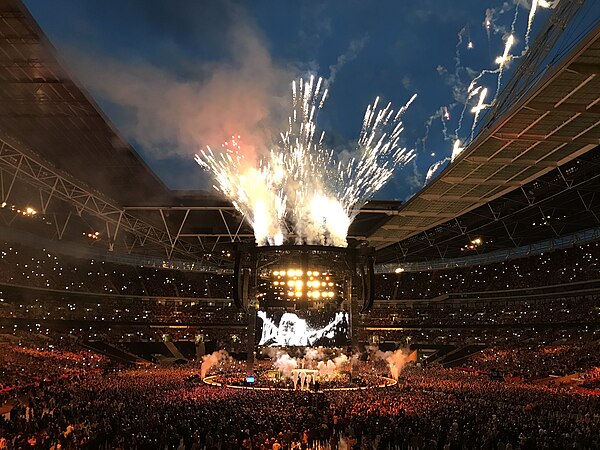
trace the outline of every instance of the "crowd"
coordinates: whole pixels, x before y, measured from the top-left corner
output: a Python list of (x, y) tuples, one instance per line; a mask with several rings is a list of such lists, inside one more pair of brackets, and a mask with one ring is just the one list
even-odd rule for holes
[(0, 283), (4, 283), (32, 287), (69, 291), (140, 296), (191, 298), (231, 298), (231, 276), (198, 272), (151, 268), (114, 263), (51, 253), (44, 249), (34, 248), (0, 240)]
[(471, 358), (470, 366), (480, 370), (497, 371), (503, 374), (510, 374), (516, 376), (521, 376), (527, 379), (533, 379), (551, 376), (562, 376), (579, 373), (584, 373), (591, 367), (600, 367), (600, 341), (568, 339), (563, 339), (552, 344), (544, 345), (537, 342), (517, 342), (510, 346), (496, 346), (488, 348)]
[(65, 294), (49, 291), (25, 291), (10, 287), (0, 287), (0, 318), (15, 318), (45, 320), (98, 321), (114, 322), (166, 324), (203, 323), (240, 324), (247, 323), (247, 316), (235, 308), (230, 301), (224, 304), (216, 305), (212, 302), (181, 298), (177, 299), (166, 299), (158, 297), (136, 298), (123, 298), (123, 296), (91, 296), (87, 294)]
[(594, 242), (585, 245), (538, 255), (490, 264), (454, 269), (418, 272), (404, 272), (396, 274), (383, 274), (376, 277), (376, 299), (426, 299), (457, 292), (472, 292), (497, 291), (563, 284), (600, 279), (600, 243)]
[[(527, 449), (600, 448), (600, 412), (596, 390), (600, 385), (600, 312), (595, 294), (547, 298), (476, 301), (409, 302), (460, 292), (484, 292), (600, 279), (598, 243), (490, 265), (433, 272), (378, 275), (376, 299), (397, 300), (360, 317), (355, 314), (355, 339), (364, 343), (484, 345), (488, 348), (461, 363), (464, 370), (441, 367), (438, 363), (405, 366), (397, 386), (380, 389), (318, 393), (290, 391), (257, 391), (206, 386), (198, 381), (198, 367), (126, 370), (113, 365), (107, 358), (81, 348), (82, 341), (96, 339), (117, 345), (133, 341), (175, 339), (203, 339), (219, 348), (240, 351), (246, 349), (248, 317), (231, 306), (231, 276), (138, 267), (74, 258), (0, 241), (0, 331), (7, 337), (0, 344), (0, 399), (8, 413), (0, 419), (0, 449), (147, 449), (208, 450), (249, 449), (270, 450), (319, 447), (329, 449)], [(18, 338), (25, 320), (34, 321), (36, 330), (47, 320), (86, 321), (86, 325), (56, 337), (48, 328), (44, 338), (26, 342)], [(586, 390), (535, 384), (540, 378), (578, 373)], [(366, 380), (373, 374), (363, 367), (354, 380)], [(512, 374), (510, 381), (481, 374)]]
[(108, 360), (105, 356), (83, 349), (74, 341), (60, 339), (59, 343), (49, 338), (43, 339), (36, 335), (29, 335), (25, 342), (13, 339), (9, 340), (3, 339), (0, 343), (0, 401), (5, 400), (19, 394), (23, 389), (67, 378), (77, 377), (94, 370), (107, 366)]
[[(246, 324), (247, 317), (233, 308), (231, 297), (231, 276), (132, 266), (52, 254), (44, 250), (0, 241), (0, 318), (47, 320), (51, 319), (140, 323), (190, 324), (195, 323)], [(503, 290), (600, 279), (597, 262), (600, 252), (597, 243), (536, 256), (482, 266), (430, 272), (377, 275), (377, 299), (430, 299), (448, 293)], [(576, 322), (597, 323), (600, 319), (596, 293), (588, 293), (554, 298), (520, 299), (479, 301), (467, 300), (412, 302), (377, 302), (374, 311), (361, 318), (357, 314), (354, 320), (363, 326), (394, 325), (416, 326), (497, 325)]]
[[(452, 329), (446, 328), (409, 330), (401, 328), (370, 331), (363, 329), (358, 332), (357, 339), (376, 345), (383, 344), (424, 346), (430, 348), (433, 356), (437, 348), (451, 347), (449, 351), (476, 344), (485, 348), (459, 364), (478, 370), (491, 371), (522, 377), (528, 380), (587, 372), (591, 368), (600, 366), (600, 331), (599, 327), (565, 329), (557, 328), (494, 328)], [(592, 381), (591, 372), (588, 381)]]
[(368, 314), (358, 318), (364, 326), (391, 325), (418, 326), (418, 327), (486, 325), (490, 326), (562, 323), (600, 323), (600, 309), (598, 301), (599, 295), (593, 295), (569, 297), (558, 299), (514, 299), (509, 302), (499, 301), (476, 302), (472, 301), (413, 303), (409, 305), (402, 304), (377, 306)]
[(583, 386), (594, 389), (600, 389), (600, 365), (599, 365), (585, 371), (582, 375), (583, 382)]
[[(0, 240), (0, 283), (67, 291), (157, 297), (231, 299), (232, 277), (226, 274), (212, 274), (199, 272), (150, 268), (54, 254), (47, 251)], [(462, 268), (424, 272), (404, 272), (396, 274), (379, 274), (376, 278), (376, 299), (427, 299), (450, 293), (496, 291), (572, 283), (600, 279), (600, 244), (596, 242), (563, 250), (496, 263)]]
[(326, 449), (500, 449), (566, 448), (591, 449), (600, 446), (600, 414), (597, 396), (523, 383), (498, 381), (452, 369), (408, 366), (403, 369), (398, 386), (390, 388), (319, 393), (292, 391), (258, 391), (207, 386), (198, 381), (196, 368), (128, 370), (90, 374), (85, 378), (59, 380), (55, 383), (41, 385), (14, 403), (8, 420), (0, 420), (0, 448), (101, 449), (269, 449), (314, 448), (317, 444)]

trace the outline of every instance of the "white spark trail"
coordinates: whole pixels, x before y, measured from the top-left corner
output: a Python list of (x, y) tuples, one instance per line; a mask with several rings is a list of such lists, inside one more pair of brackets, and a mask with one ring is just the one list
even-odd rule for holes
[(433, 177), (439, 168), (445, 163), (449, 161), (450, 161), (450, 157), (447, 157), (443, 159), (434, 163), (430, 166), (426, 175), (424, 184), (428, 184), (429, 182)]
[(506, 63), (513, 58), (509, 54), (510, 49), (514, 43), (514, 35), (512, 34), (508, 36), (505, 44), (505, 48), (502, 56), (496, 58), (495, 62), (499, 65), (499, 69), (497, 81), (497, 87), (496, 92), (494, 96), (494, 100), (496, 99), (499, 93), (501, 85), (501, 80), (504, 69)]
[(531, 29), (533, 22), (538, 6), (544, 8), (550, 8), (554, 6), (545, 0), (532, 0), (532, 2), (528, 18), (527, 30), (525, 36), (525, 48), (524, 52), (529, 49), (529, 45)]
[(473, 97), (478, 94), (481, 89), (481, 86), (475, 86), (476, 80), (473, 80), (470, 85), (468, 89), (468, 94), (463, 106), (459, 119), (457, 127), (455, 130), (454, 137), (458, 140), (459, 132), (462, 127), (462, 123), (464, 119), (464, 115), (468, 106), (469, 100)]
[(461, 144), (460, 140), (456, 139), (453, 145), (453, 148), (451, 156), (451, 162), (453, 162), (464, 149), (464, 147), (461, 147), (460, 144)]
[(472, 140), (474, 135), (475, 130), (478, 120), (480, 112), (487, 106), (483, 103), (487, 94), (488, 90), (489, 89), (485, 88), (481, 91), (477, 105), (471, 110), (475, 115), (472, 127), (470, 140)]

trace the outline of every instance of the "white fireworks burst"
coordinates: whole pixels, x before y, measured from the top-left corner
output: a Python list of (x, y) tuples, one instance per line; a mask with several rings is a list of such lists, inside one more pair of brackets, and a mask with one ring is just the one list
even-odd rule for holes
[(414, 151), (400, 146), (400, 135), (403, 129), (401, 117), (416, 97), (416, 93), (401, 109), (394, 110), (390, 104), (380, 108), (378, 98), (366, 110), (354, 157), (347, 164), (337, 161), (334, 151), (324, 146), (324, 133), (317, 134), (316, 120), (328, 94), (322, 78), (311, 77), (307, 80), (292, 83), (292, 108), (287, 130), (281, 133), (279, 141), (255, 167), (246, 160), (236, 147), (232, 150), (229, 145), (223, 152), (216, 153), (208, 147), (195, 157), (198, 164), (212, 172), (216, 181), (215, 189), (227, 196), (253, 227), (257, 243), (261, 245), (280, 245), (290, 237), (298, 244), (312, 244), (345, 246), (348, 229), (358, 211), (390, 178), (396, 168), (406, 164), (415, 157)]

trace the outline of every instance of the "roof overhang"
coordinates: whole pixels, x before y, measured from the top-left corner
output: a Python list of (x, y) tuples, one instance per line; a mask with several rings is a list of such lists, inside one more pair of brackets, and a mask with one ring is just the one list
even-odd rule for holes
[(583, 154), (600, 144), (600, 26), (597, 26), (585, 39), (517, 103), (487, 129), (482, 131), (470, 146), (432, 182), (411, 199), (397, 214), (368, 237), (369, 243), (380, 250), (464, 214), (516, 189)]

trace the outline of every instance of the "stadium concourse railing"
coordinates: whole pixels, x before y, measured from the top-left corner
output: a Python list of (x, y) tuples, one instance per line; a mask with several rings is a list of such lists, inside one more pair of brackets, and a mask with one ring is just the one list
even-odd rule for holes
[(495, 251), (487, 253), (457, 258), (444, 258), (430, 261), (418, 262), (392, 263), (379, 264), (375, 266), (375, 273), (380, 274), (385, 274), (407, 272), (423, 272), (468, 267), (476, 265), (483, 265), (531, 256), (535, 256), (547, 252), (568, 248), (577, 245), (581, 245), (595, 241), (600, 240), (600, 228), (593, 228), (576, 233), (524, 246)]

